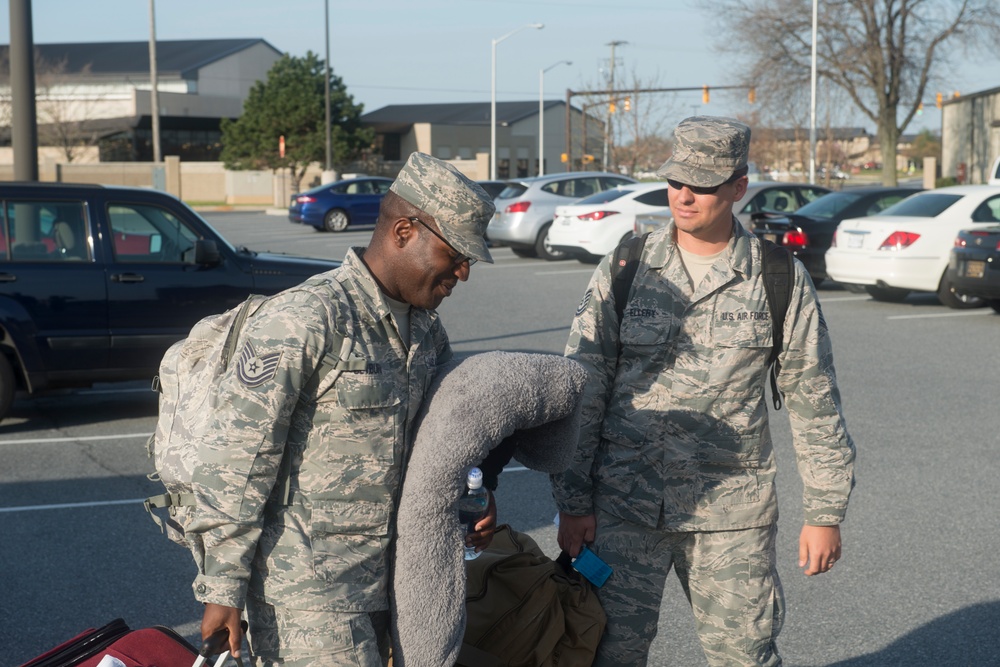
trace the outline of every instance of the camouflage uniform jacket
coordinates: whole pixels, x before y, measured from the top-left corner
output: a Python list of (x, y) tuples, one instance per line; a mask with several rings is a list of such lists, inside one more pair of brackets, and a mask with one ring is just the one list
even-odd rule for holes
[[(206, 559), (193, 585), (197, 600), (243, 608), (247, 595), (292, 608), (319, 611), (371, 611), (388, 609), (388, 548), (392, 540), (402, 472), (412, 442), (411, 425), (437, 367), (453, 356), (447, 337), (435, 311), (410, 309), (411, 347), (407, 352), (391, 320), (389, 308), (355, 248), (349, 251), (342, 266), (269, 299), (247, 323), (237, 348), (241, 352), (222, 379), (213, 439), (204, 442), (193, 484), (200, 504), (188, 534), (202, 540)], [(284, 470), (290, 470), (290, 503), (284, 503)], [(353, 339), (349, 355), (341, 343)], [(330, 368), (343, 370), (336, 381)]]
[[(692, 289), (674, 240), (672, 225), (649, 236), (620, 326), (615, 311), (607, 257), (598, 267), (578, 309), (567, 346), (567, 355), (584, 364), (589, 373), (578, 452), (570, 469), (552, 479), (558, 509), (572, 515), (592, 514), (596, 506), (627, 520), (654, 528), (663, 514), (665, 530), (729, 530), (767, 525), (776, 520), (775, 469), (765, 396), (766, 362), (772, 346), (771, 323), (761, 271), (761, 243), (735, 220), (726, 258), (716, 261), (697, 290)], [(779, 381), (793, 428), (793, 441), (804, 486), (805, 523), (830, 526), (843, 520), (853, 482), (854, 446), (846, 430), (837, 389), (828, 332), (812, 284), (801, 263), (795, 262), (794, 292), (786, 318)]]

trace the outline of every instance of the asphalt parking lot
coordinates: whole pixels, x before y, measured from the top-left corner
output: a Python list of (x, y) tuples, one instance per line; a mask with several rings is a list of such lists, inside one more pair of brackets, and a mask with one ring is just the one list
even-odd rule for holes
[[(779, 560), (789, 613), (778, 645), (787, 665), (841, 667), (1000, 665), (1000, 583), (996, 574), (1000, 541), (997, 472), (1000, 468), (997, 413), (999, 316), (990, 310), (956, 311), (942, 307), (932, 295), (912, 295), (901, 304), (880, 303), (830, 284), (818, 292), (832, 334), (838, 376), (849, 428), (858, 447), (857, 486), (843, 531), (844, 557), (830, 574), (806, 579), (796, 566), (801, 493), (785, 411), (771, 416), (779, 469)], [(155, 398), (143, 383), (107, 385), (15, 402), (12, 416), (0, 424), (0, 558), (4, 595), (0, 608), (0, 665), (17, 665), (79, 632), (121, 615), (133, 628), (162, 623), (194, 638), (201, 615), (189, 588), (194, 570), (187, 553), (161, 536), (138, 502), (158, 488), (144, 476), (151, 470), (144, 444), (155, 422)], [(464, 355), (497, 349), (561, 354), (573, 313), (594, 268), (583, 264), (522, 259), (499, 247), (494, 266), (479, 264), (440, 309), (455, 351)], [(352, 245), (365, 245), (367, 231), (325, 234), (261, 213), (212, 213), (205, 217), (236, 245), (338, 258)], [(532, 535), (551, 556), (556, 550), (547, 478), (514, 465), (501, 478), (498, 501), (502, 520)], [(704, 665), (680, 586), (670, 580), (650, 665)]]

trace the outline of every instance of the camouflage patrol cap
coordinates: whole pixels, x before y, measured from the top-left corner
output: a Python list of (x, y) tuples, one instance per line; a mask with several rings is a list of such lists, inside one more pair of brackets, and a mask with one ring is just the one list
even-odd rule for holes
[(495, 211), (495, 207), (490, 196), (477, 184), (446, 162), (423, 153), (413, 152), (389, 190), (434, 218), (442, 234), (458, 252), (477, 260), (493, 262), (484, 238), (487, 226)]
[(656, 173), (658, 177), (675, 180), (688, 185), (707, 187), (717, 186), (728, 180), (736, 170), (747, 166), (747, 161), (751, 132), (748, 126), (734, 119), (708, 116), (694, 116), (682, 121), (675, 127), (673, 153)]

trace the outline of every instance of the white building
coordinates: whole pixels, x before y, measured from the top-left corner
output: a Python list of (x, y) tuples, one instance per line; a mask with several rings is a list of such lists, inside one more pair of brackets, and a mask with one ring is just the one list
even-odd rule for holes
[[(36, 44), (36, 92), (40, 150), (74, 144), (98, 144), (101, 161), (151, 160), (152, 156), (151, 127), (151, 87), (149, 45), (146, 41), (55, 44)], [(179, 155), (185, 162), (218, 159), (221, 118), (238, 118), (252, 85), (265, 78), (272, 65), (282, 56), (281, 52), (261, 38), (205, 40), (165, 40), (156, 42), (161, 142), (164, 155)], [(0, 163), (10, 162), (9, 104), (2, 103), (10, 97), (9, 46), (0, 44)]]

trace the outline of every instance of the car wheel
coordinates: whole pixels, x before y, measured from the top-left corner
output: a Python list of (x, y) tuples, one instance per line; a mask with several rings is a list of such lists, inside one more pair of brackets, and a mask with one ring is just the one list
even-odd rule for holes
[(326, 231), (333, 232), (342, 232), (349, 226), (349, 218), (346, 212), (341, 209), (333, 209), (324, 216), (324, 227)]
[(519, 257), (524, 258), (533, 258), (538, 257), (534, 247), (529, 248), (521, 247), (511, 247), (513, 254)]
[(16, 380), (15, 375), (10, 363), (5, 354), (0, 353), (0, 419), (3, 419), (9, 411), (12, 404), (16, 387)]
[(549, 261), (562, 260), (567, 258), (567, 252), (556, 250), (552, 248), (549, 242), (549, 230), (552, 224), (548, 222), (539, 233), (536, 243), (535, 249), (538, 257)]
[(952, 281), (946, 275), (942, 277), (938, 291), (938, 297), (942, 304), (950, 308), (957, 309), (967, 309), (978, 308), (986, 305), (986, 301), (982, 298), (968, 295), (960, 291), (956, 290)]
[(902, 302), (909, 294), (910, 290), (900, 288), (882, 287), (868, 285), (864, 288), (872, 298), (877, 301), (897, 303)]
[(1000, 299), (987, 300), (987, 304), (996, 312), (1000, 315)]

